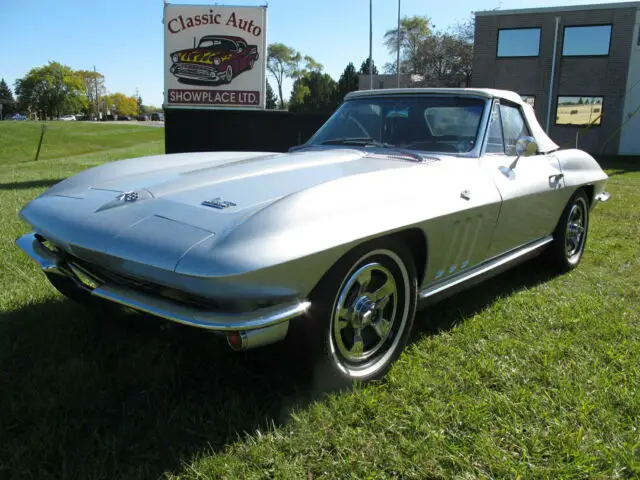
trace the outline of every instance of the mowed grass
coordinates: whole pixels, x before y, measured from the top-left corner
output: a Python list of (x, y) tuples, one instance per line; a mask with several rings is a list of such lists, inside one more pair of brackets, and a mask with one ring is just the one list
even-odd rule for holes
[(140, 147), (145, 144), (153, 144), (164, 140), (164, 132), (163, 128), (140, 126), (134, 123), (126, 123), (66, 122), (60, 121), (39, 122), (27, 121), (20, 122), (12, 121), (0, 122), (0, 161), (4, 166), (7, 162), (14, 163), (34, 161), (41, 132), (41, 125), (46, 126), (42, 145), (39, 160), (65, 158), (76, 155), (134, 147)]
[[(535, 260), (420, 313), (413, 341), (384, 381), (326, 397), (314, 390), (314, 382), (274, 346), (243, 354), (232, 353), (218, 337), (190, 329), (159, 329), (155, 320), (134, 331), (111, 325), (95, 313), (64, 299), (49, 286), (36, 266), (15, 247), (12, 241), (28, 228), (17, 220), (18, 209), (56, 179), (104, 161), (162, 151), (161, 140), (140, 146), (118, 147), (80, 156), (57, 156), (37, 163), (10, 159), (0, 152), (0, 214), (2, 218), (0, 288), (0, 478), (68, 479), (229, 478), (519, 478), (580, 479), (640, 478), (640, 160), (609, 164), (611, 201), (594, 210), (587, 252), (579, 269), (557, 277)], [(139, 315), (120, 318), (138, 324)]]

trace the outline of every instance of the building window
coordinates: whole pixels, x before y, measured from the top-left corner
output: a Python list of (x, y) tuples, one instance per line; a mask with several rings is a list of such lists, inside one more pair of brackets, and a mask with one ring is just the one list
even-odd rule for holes
[(563, 52), (563, 56), (605, 56), (609, 54), (610, 42), (612, 29), (612, 25), (601, 25), (597, 26), (565, 27), (564, 31)]
[(531, 95), (521, 95), (521, 97), (522, 101), (526, 103), (532, 107), (533, 109), (535, 106), (535, 96)]
[(540, 35), (541, 31), (540, 28), (528, 28), (524, 29), (502, 29), (498, 31), (498, 38), (497, 57), (536, 57), (539, 55)]
[(556, 114), (556, 125), (584, 126), (588, 125), (595, 126), (601, 125), (602, 117), (603, 97), (565, 96), (559, 96), (558, 99)]

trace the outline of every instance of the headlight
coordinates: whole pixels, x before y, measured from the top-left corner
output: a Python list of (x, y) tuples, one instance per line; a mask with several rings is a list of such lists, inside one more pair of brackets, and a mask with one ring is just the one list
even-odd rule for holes
[(219, 58), (217, 57), (215, 57), (213, 61), (216, 66), (220, 65), (221, 62)]
[(175, 54), (174, 53), (171, 57), (172, 61), (175, 63), (177, 63), (179, 60), (179, 55)]

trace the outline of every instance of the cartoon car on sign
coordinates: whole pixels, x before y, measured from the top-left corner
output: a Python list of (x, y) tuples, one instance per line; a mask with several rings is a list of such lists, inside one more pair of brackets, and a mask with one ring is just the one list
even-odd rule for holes
[(188, 81), (220, 83), (230, 83), (235, 76), (244, 71), (252, 68), (255, 62), (259, 57), (257, 45), (248, 45), (243, 38), (232, 36), (211, 35), (202, 37), (196, 47), (173, 52), (170, 56), (173, 63), (169, 71), (183, 82), (190, 83)]

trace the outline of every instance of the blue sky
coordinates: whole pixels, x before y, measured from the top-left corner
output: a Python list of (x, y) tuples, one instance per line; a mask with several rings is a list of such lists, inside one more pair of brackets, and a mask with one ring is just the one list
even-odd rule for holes
[[(0, 0), (0, 74), (11, 86), (31, 68), (55, 60), (77, 69), (92, 69), (94, 65), (105, 77), (108, 90), (133, 95), (138, 88), (146, 104), (160, 106), (162, 102), (163, 82), (163, 45), (162, 0)], [(324, 65), (325, 71), (337, 80), (347, 63), (353, 61), (357, 69), (369, 53), (369, 0), (269, 0), (267, 41), (284, 43), (314, 58)], [(456, 22), (465, 20), (476, 10), (502, 9), (603, 3), (607, 0), (460, 0), (454, 1), (402, 0), (402, 15), (428, 15), (438, 29), (445, 29)], [(379, 67), (391, 59), (382, 42), (384, 31), (395, 27), (397, 16), (397, 0), (374, 0), (373, 59)], [(248, 5), (264, 5), (264, 1), (230, 0), (218, 4)], [(215, 3), (196, 0), (181, 1), (174, 0), (174, 4), (210, 4)], [(288, 81), (284, 86), (287, 97), (292, 85)]]

